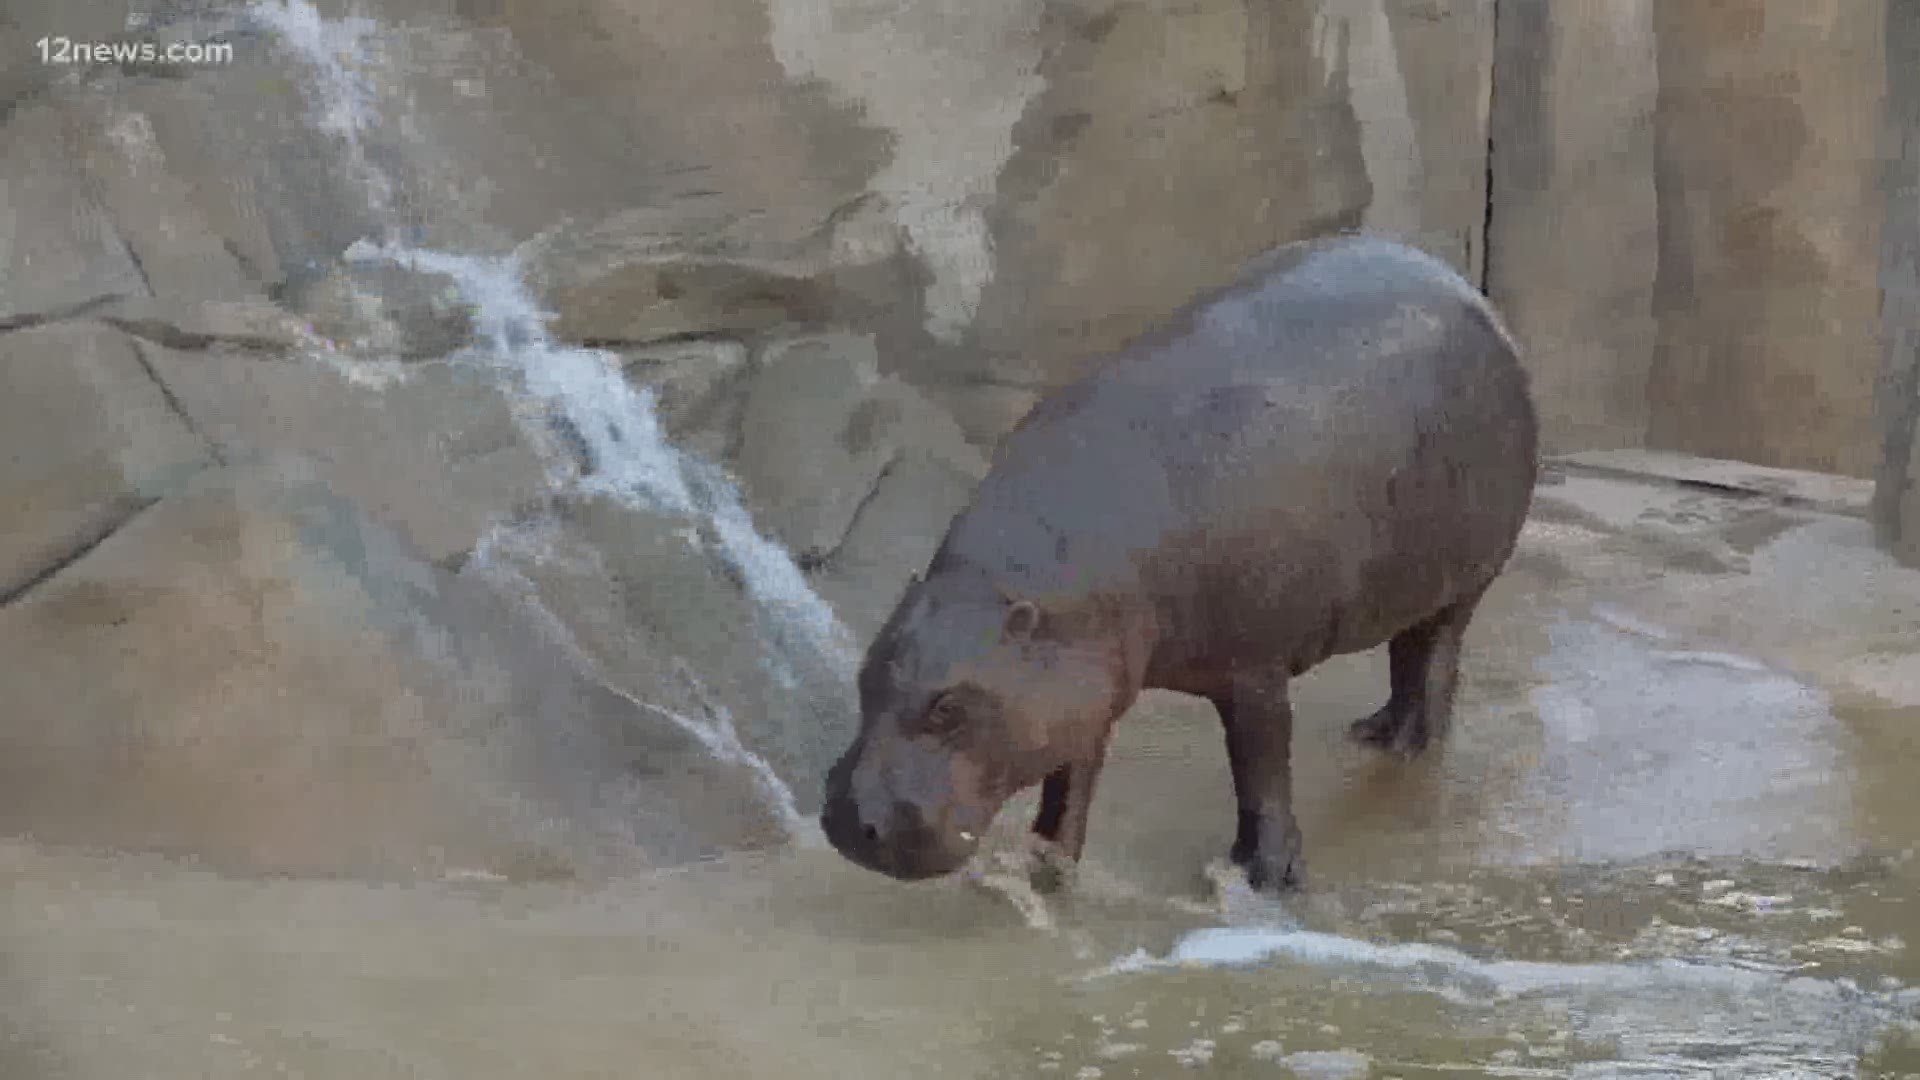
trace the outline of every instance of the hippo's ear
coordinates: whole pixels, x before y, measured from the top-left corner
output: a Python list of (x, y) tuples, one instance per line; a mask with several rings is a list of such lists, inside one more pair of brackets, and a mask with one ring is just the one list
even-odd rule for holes
[(1041, 611), (1034, 602), (1024, 599), (1011, 599), (1004, 616), (1003, 633), (1005, 638), (1014, 641), (1023, 641), (1029, 639), (1038, 627), (1041, 620)]

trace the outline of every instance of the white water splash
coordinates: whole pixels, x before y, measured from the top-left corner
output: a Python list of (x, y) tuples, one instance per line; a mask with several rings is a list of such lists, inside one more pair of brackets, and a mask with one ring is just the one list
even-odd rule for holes
[[(651, 390), (628, 383), (614, 357), (602, 351), (554, 343), (546, 329), (547, 316), (530, 295), (514, 256), (483, 257), (360, 242), (347, 250), (348, 259), (384, 261), (448, 276), (473, 308), (476, 330), (488, 347), (477, 351), (478, 358), (510, 378), (522, 394), (564, 418), (589, 452), (588, 468), (558, 481), (580, 492), (604, 496), (640, 508), (704, 519), (711, 526), (723, 559), (735, 570), (780, 639), (785, 628), (797, 627), (837, 672), (852, 664), (852, 642), (832, 609), (811, 588), (785, 549), (758, 533), (735, 488), (718, 469), (669, 444), (660, 426)], [(539, 415), (521, 415), (535, 439), (544, 435)]]
[[(1790, 993), (1822, 998), (1841, 998), (1849, 992), (1839, 984), (1807, 977), (1670, 958), (1637, 963), (1588, 964), (1478, 959), (1448, 947), (1416, 942), (1383, 944), (1316, 931), (1255, 926), (1208, 927), (1188, 933), (1162, 958), (1137, 950), (1090, 974), (1086, 978), (1185, 967), (1248, 967), (1280, 958), (1318, 967), (1417, 973), (1443, 986), (1490, 998), (1573, 990), (1633, 992), (1661, 986), (1774, 994)], [(1888, 1002), (1906, 1002), (1912, 994), (1893, 994)]]

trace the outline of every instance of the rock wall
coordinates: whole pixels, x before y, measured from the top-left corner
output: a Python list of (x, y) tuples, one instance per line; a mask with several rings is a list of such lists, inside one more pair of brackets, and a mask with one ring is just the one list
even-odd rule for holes
[(1872, 434), (1874, 374), (1879, 366), (1879, 294), (1875, 275), (1882, 211), (1879, 162), (1883, 95), (1885, 6), (1877, 0), (1735, 0), (1653, 5), (1659, 54), (1660, 112), (1655, 174), (1660, 216), (1659, 272), (1655, 284), (1659, 335), (1649, 387), (1651, 446), (1749, 461), (1867, 476), (1879, 457)]
[(1604, 4), (1555, 4), (1545, 0), (1500, 0), (1491, 164), (1493, 183), (1486, 288), (1527, 350), (1547, 451), (1646, 447), (1652, 406), (1649, 384), (1656, 342), (1654, 286), (1659, 264), (1654, 159), (1657, 98), (1652, 0), (1625, 0)]
[(1920, 566), (1920, 10), (1909, 4), (1889, 3), (1886, 14), (1886, 69), (1889, 77), (1886, 140), (1886, 212), (1880, 282), (1883, 293), (1883, 368), (1878, 391), (1881, 440), (1873, 512), (1879, 538), (1906, 562)]

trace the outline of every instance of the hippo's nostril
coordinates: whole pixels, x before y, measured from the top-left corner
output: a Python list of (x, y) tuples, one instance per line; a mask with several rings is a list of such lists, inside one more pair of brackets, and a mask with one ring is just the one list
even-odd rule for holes
[(870, 844), (877, 844), (879, 841), (879, 833), (876, 827), (870, 824), (863, 825), (862, 834), (865, 840)]

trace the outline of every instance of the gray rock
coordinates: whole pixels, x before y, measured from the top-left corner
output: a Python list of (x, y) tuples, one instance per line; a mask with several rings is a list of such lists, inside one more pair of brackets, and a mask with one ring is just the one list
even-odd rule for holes
[(74, 163), (101, 197), (103, 206), (134, 255), (152, 295), (170, 302), (232, 301), (264, 296), (264, 283), (241, 256), (239, 250), (209, 216), (207, 162), (189, 155), (184, 147), (164, 145), (145, 106), (155, 91), (139, 93), (115, 80), (73, 98)]
[(964, 507), (979, 478), (925, 452), (907, 452), (896, 458), (881, 475), (838, 546), (825, 557), (813, 576), (816, 587), (830, 601), (860, 641), (871, 640), (898, 601), (911, 575), (925, 569), (953, 517)]
[(802, 558), (816, 557), (834, 548), (845, 534), (855, 512), (891, 458), (891, 449), (876, 433), (897, 419), (872, 394), (878, 380), (878, 356), (870, 339), (849, 334), (833, 334), (782, 341), (764, 352), (746, 400), (741, 451), (735, 466), (750, 505), (763, 527)]
[(284, 352), (316, 345), (312, 331), (300, 319), (275, 304), (259, 299), (232, 301), (186, 301), (137, 297), (104, 304), (90, 311), (99, 320), (149, 342), (173, 348), (195, 349), (218, 345), (273, 352)]
[(329, 364), (297, 354), (277, 354), (221, 347), (192, 352), (148, 346), (149, 359), (187, 413), (233, 459), (290, 453), (323, 462), (327, 484), (436, 561), (467, 552), (492, 521), (508, 519), (545, 496), (545, 465), (523, 437), (505, 397), (488, 380), (447, 364), (413, 367), (391, 384), (362, 376), (352, 362)]
[(734, 465), (755, 515), (808, 564), (833, 558), (888, 467), (909, 455), (920, 455), (960, 475), (983, 476), (984, 462), (954, 421), (901, 379), (878, 376), (878, 359), (870, 339), (847, 334), (828, 334), (788, 340), (765, 351), (747, 398), (741, 451)]

